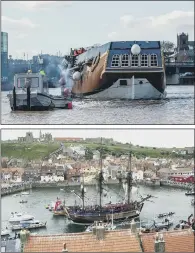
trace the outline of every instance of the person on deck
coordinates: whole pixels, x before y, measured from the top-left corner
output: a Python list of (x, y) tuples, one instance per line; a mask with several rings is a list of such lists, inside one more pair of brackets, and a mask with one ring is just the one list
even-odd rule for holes
[(39, 73), (43, 76), (45, 76), (46, 75), (43, 69), (41, 69)]

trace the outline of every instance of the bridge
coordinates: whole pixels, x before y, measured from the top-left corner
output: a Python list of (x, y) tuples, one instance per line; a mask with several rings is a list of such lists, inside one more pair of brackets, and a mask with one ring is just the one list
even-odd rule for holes
[(165, 70), (167, 74), (175, 74), (189, 72), (194, 72), (195, 62), (193, 61), (189, 62), (191, 61), (184, 61), (182, 62), (165, 62)]

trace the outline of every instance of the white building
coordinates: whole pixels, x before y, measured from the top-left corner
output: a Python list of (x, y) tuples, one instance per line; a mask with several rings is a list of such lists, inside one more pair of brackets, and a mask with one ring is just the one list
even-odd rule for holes
[(70, 146), (70, 148), (74, 153), (75, 151), (78, 155), (82, 156), (85, 156), (85, 148), (81, 145), (79, 146)]
[(141, 170), (139, 170), (132, 173), (132, 175), (133, 179), (136, 180), (143, 180), (143, 178), (144, 172)]
[(64, 181), (64, 176), (50, 175), (42, 175), (41, 178), (41, 182), (57, 182)]

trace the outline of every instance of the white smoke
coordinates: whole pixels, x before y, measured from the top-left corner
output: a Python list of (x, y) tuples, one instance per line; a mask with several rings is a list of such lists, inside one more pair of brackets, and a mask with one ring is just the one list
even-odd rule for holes
[(62, 86), (63, 82), (65, 84), (65, 88), (66, 88), (70, 91), (72, 90), (73, 84), (72, 76), (73, 70), (72, 72), (71, 66), (66, 59), (64, 59), (59, 67), (61, 71), (60, 76), (61, 74), (61, 80), (60, 78), (59, 82)]

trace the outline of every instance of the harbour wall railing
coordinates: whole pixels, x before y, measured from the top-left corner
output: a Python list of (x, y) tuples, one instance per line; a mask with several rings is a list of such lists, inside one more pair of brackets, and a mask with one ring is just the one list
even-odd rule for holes
[(2, 186), (1, 190), (1, 196), (3, 196), (10, 195), (15, 193), (24, 191), (29, 190), (33, 188), (31, 183), (26, 182), (24, 183), (18, 184), (14, 184), (10, 185), (10, 187), (3, 188)]
[[(32, 182), (26, 182), (19, 184), (13, 184), (8, 187), (4, 188), (2, 186), (1, 191), (1, 196), (10, 195), (15, 193), (24, 191), (29, 190), (35, 188), (56, 188), (71, 187), (80, 186), (80, 182), (69, 182), (65, 181), (61, 182), (47, 182), (36, 181)], [(137, 182), (137, 184), (154, 187), (170, 187), (187, 189), (188, 190), (193, 188), (193, 184), (191, 183), (176, 182), (168, 180), (162, 180), (161, 179), (160, 184), (151, 184), (147, 183), (143, 180), (139, 182)], [(114, 185), (118, 184), (118, 180), (108, 180), (108, 181), (104, 183), (110, 185)], [(96, 185), (96, 182), (97, 181), (93, 180), (89, 182), (85, 182), (86, 187), (87, 186), (92, 186)]]
[(163, 186), (169, 186), (177, 188), (189, 189), (188, 190), (193, 188), (195, 186), (193, 185), (195, 184), (191, 183), (177, 182), (169, 180), (161, 180), (160, 185)]

